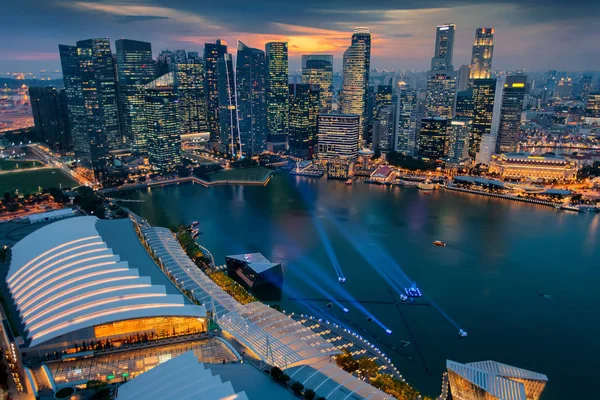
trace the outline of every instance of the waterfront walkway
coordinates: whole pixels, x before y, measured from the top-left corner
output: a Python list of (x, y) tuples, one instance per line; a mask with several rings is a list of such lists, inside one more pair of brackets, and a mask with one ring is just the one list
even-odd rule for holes
[(468, 193), (498, 198), (509, 200), (522, 202), (534, 204), (551, 207), (556, 207), (557, 203), (541, 200), (522, 197), (517, 196), (513, 195), (496, 193), (488, 192), (478, 190), (468, 189), (450, 185), (446, 185), (445, 188), (448, 190)]

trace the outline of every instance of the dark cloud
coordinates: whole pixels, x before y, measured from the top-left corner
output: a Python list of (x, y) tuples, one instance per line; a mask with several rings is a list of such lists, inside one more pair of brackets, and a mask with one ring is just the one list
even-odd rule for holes
[(128, 15), (126, 16), (119, 16), (115, 18), (118, 21), (124, 23), (136, 22), (149, 21), (160, 20), (164, 20), (168, 19), (168, 17), (160, 16), (142, 16)]

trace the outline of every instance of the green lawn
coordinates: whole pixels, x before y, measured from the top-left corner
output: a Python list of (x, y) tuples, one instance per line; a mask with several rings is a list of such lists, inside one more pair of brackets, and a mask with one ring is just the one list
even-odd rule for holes
[(0, 195), (6, 192), (14, 192), (17, 188), (21, 194), (26, 193), (37, 193), (39, 185), (43, 188), (58, 187), (61, 183), (63, 188), (70, 188), (78, 185), (78, 183), (58, 169), (43, 169), (37, 170), (0, 174)]
[(42, 162), (36, 161), (23, 161), (11, 159), (0, 159), (0, 171), (6, 171), (18, 169), (28, 169), (34, 167), (40, 167), (44, 165)]
[(251, 167), (247, 168), (241, 168), (228, 170), (224, 170), (209, 174), (208, 176), (212, 182), (223, 181), (256, 181), (263, 182), (267, 180), (272, 171), (272, 170), (262, 167)]

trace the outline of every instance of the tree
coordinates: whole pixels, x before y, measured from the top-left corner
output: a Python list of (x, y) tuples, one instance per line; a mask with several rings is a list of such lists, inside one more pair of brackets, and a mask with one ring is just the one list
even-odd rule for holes
[(270, 371), (271, 375), (274, 379), (279, 380), (281, 377), (283, 373), (281, 369), (275, 366), (273, 367), (272, 367)]
[(345, 371), (349, 373), (352, 373), (358, 370), (359, 366), (357, 361), (353, 357), (351, 353), (345, 348), (342, 354), (336, 356), (336, 364)]
[(301, 383), (297, 381), (295, 381), (290, 387), (296, 394), (300, 394), (304, 388), (304, 385)]
[(313, 400), (316, 396), (316, 392), (312, 389), (307, 389), (304, 393), (304, 398), (307, 400)]
[(366, 377), (367, 381), (370, 381), (371, 377), (374, 377), (377, 373), (379, 369), (378, 365), (374, 360), (364, 356), (358, 360), (358, 369), (361, 374)]

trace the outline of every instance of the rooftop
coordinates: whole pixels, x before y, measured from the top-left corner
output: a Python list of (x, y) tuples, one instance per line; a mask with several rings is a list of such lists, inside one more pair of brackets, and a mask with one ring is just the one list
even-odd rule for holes
[(273, 263), (270, 261), (260, 253), (250, 253), (246, 254), (230, 255), (225, 257), (231, 259), (241, 261), (247, 263), (249, 267), (257, 273), (261, 273), (279, 265), (278, 263)]

